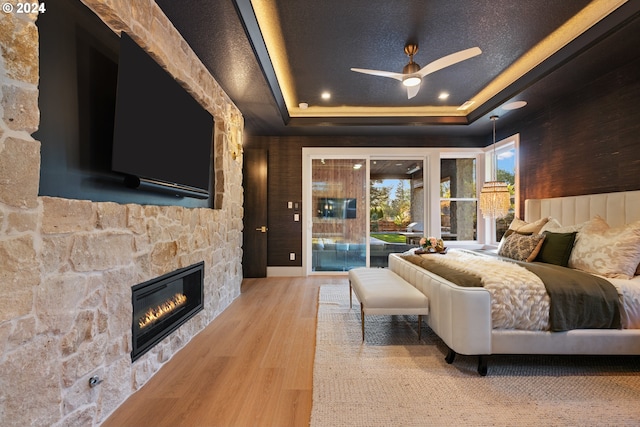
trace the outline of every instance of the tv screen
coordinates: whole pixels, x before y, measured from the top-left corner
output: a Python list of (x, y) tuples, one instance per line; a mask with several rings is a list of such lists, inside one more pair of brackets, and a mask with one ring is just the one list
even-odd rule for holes
[(140, 180), (176, 191), (184, 190), (184, 195), (201, 198), (208, 198), (212, 165), (211, 154), (214, 121), (212, 115), (206, 110), (167, 72), (127, 35), (123, 31), (121, 39), (118, 73), (112, 161), (112, 170), (127, 175), (125, 182), (134, 187)]
[(349, 219), (356, 218), (356, 198), (319, 198), (318, 201), (317, 213), (319, 217), (324, 218)]

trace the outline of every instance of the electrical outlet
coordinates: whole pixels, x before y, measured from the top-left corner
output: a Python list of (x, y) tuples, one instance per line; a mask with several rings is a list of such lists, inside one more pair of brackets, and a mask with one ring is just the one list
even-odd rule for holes
[(298, 222), (299, 220), (300, 222), (300, 215), (297, 213), (295, 213), (294, 216), (294, 221)]
[(295, 253), (290, 253), (289, 255), (289, 259), (292, 261), (295, 261)]
[(289, 201), (288, 204), (288, 209), (292, 209), (293, 207), (293, 202)]

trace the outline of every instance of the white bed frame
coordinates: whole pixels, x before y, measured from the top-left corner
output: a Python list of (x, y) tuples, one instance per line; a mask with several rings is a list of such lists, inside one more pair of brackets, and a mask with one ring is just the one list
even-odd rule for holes
[[(486, 355), (499, 354), (570, 354), (593, 355), (640, 355), (640, 329), (611, 330), (607, 329), (585, 329), (560, 332), (511, 330), (500, 330), (492, 328), (489, 292), (483, 288), (460, 287), (403, 259), (397, 254), (390, 254), (388, 267), (419, 289), (429, 298), (430, 312), (426, 322), (451, 350), (445, 359), (452, 364), (456, 354), (479, 355), (478, 371), (482, 376), (487, 374)], [(599, 215), (614, 228), (640, 219), (640, 191), (625, 192), (542, 199), (525, 200), (525, 221), (532, 222), (543, 217), (555, 217), (563, 226), (579, 224)]]

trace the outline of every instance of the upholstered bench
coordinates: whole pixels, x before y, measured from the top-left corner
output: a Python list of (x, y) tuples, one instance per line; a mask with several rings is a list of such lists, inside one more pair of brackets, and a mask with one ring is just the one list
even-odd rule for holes
[(355, 294), (361, 306), (362, 337), (365, 341), (365, 314), (380, 315), (418, 315), (418, 323), (419, 339), (421, 339), (422, 316), (429, 314), (428, 299), (424, 294), (391, 270), (384, 268), (367, 268), (363, 267), (349, 270), (350, 307), (352, 307), (352, 294)]

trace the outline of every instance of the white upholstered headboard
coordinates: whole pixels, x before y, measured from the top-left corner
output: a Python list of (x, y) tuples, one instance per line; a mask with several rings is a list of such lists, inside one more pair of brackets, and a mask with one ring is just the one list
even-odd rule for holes
[(544, 217), (552, 217), (557, 219), (563, 226), (580, 224), (591, 219), (596, 215), (602, 216), (612, 228), (640, 220), (640, 191), (629, 191), (625, 192), (608, 193), (541, 199), (525, 199), (525, 219), (529, 223)]

